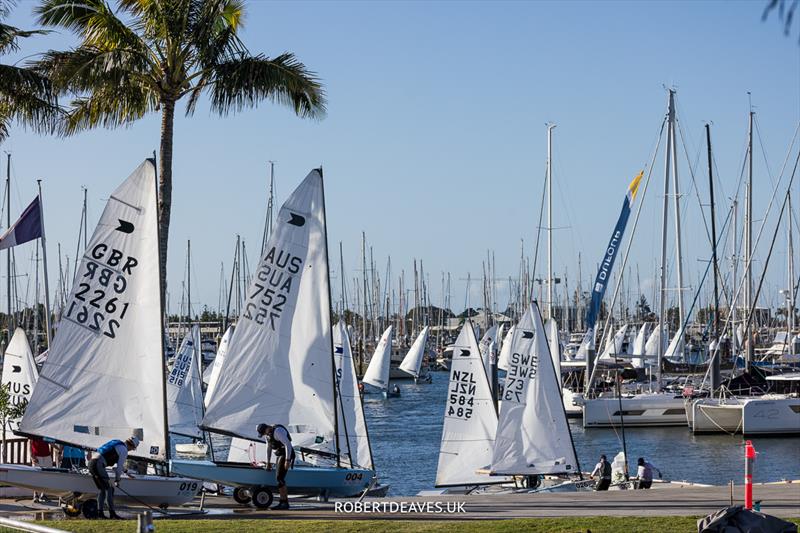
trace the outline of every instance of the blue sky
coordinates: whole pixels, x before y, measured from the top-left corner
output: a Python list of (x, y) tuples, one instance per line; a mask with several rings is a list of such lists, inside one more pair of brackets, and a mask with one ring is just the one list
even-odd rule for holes
[[(365, 230), (382, 278), (391, 254), (393, 279), (405, 268), (408, 286), (413, 257), (424, 261), (435, 303), (439, 303), (441, 272), (452, 273), (452, 307), (464, 308), (466, 276), (479, 277), (487, 249), (494, 252), (497, 277), (517, 276), (521, 238), (531, 255), (545, 168), (547, 122), (554, 122), (554, 212), (556, 272), (566, 272), (574, 288), (580, 251), (585, 281), (597, 266), (630, 178), (649, 163), (666, 106), (666, 86), (676, 87), (680, 124), (690, 158), (680, 157), (686, 273), (693, 288), (709, 251), (689, 168), (691, 163), (703, 203), (707, 201), (703, 124), (710, 120), (721, 189), (729, 196), (735, 191), (744, 155), (750, 90), (766, 158), (756, 149), (755, 219), (761, 218), (800, 116), (800, 51), (796, 30), (787, 38), (775, 13), (762, 23), (764, 2), (329, 2), (250, 2), (243, 39), (252, 51), (273, 55), (290, 50), (323, 79), (330, 100), (327, 118), (318, 122), (298, 119), (288, 110), (265, 103), (255, 110), (218, 119), (202, 105), (191, 119), (179, 118), (175, 126), (174, 189), (169, 270), (173, 309), (184, 270), (186, 240), (191, 238), (194, 258), (193, 301), (217, 307), (221, 261), (229, 272), (236, 233), (246, 239), (254, 266), (263, 228), (269, 160), (276, 160), (278, 203), (314, 166), (324, 165), (334, 277), (338, 277), (338, 241), (343, 241), (347, 279), (359, 276), (360, 234)], [(111, 190), (159, 145), (159, 117), (152, 116), (127, 129), (87, 132), (68, 139), (40, 137), (15, 128), (1, 150), (13, 152), (13, 216), (35, 195), (36, 177), (44, 179), (48, 250), (53, 258), (59, 241), (73, 262), (83, 184), (89, 188), (91, 228)], [(643, 288), (649, 299), (659, 245), (664, 161), (659, 153), (631, 256), (632, 276), (638, 267)], [(778, 239), (763, 300), (773, 304), (786, 276), (785, 238)], [(74, 42), (70, 35), (53, 35), (27, 43), (22, 56)], [(32, 27), (31, 2), (23, 0), (9, 19), (13, 25)], [(30, 268), (31, 245), (18, 250), (19, 271)], [(478, 304), (478, 283), (472, 287), (471, 305)], [(775, 222), (768, 222), (764, 238), (771, 237)]]

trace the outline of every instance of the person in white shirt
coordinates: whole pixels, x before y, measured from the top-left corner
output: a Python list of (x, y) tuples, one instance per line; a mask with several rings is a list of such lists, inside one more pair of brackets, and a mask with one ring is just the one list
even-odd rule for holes
[[(129, 451), (135, 450), (139, 444), (139, 440), (135, 435), (123, 442), (116, 439), (109, 441), (97, 449), (97, 455), (89, 462), (89, 469), (94, 482), (99, 491), (98, 498), (98, 518), (105, 518), (104, 509), (106, 499), (109, 507), (109, 517), (113, 519), (122, 519), (116, 513), (114, 507), (114, 487), (118, 486), (122, 473), (126, 473), (125, 464)], [(115, 480), (113, 486), (109, 481), (109, 476), (106, 468), (114, 465)], [(133, 478), (132, 474), (127, 476)]]
[(288, 470), (294, 466), (295, 454), (291, 441), (291, 437), (288, 431), (284, 426), (279, 424), (274, 425), (262, 424), (258, 425), (257, 430), (259, 437), (264, 438), (267, 444), (267, 454), (266, 469), (271, 471), (271, 461), (273, 449), (276, 457), (277, 479), (277, 484), (279, 491), (279, 503), (271, 509), (277, 510), (285, 510), (289, 509), (288, 497), (288, 490), (285, 480)]
[(636, 479), (637, 483), (637, 489), (647, 489), (651, 488), (653, 477), (653, 472), (656, 471), (660, 479), (662, 478), (662, 474), (659, 469), (641, 457), (637, 461), (638, 466)]

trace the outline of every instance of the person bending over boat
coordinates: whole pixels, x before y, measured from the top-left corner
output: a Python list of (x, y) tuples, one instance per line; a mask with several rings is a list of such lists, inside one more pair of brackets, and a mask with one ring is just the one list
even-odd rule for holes
[[(135, 435), (123, 442), (115, 439), (103, 444), (97, 451), (97, 455), (89, 462), (89, 469), (95, 484), (99, 490), (98, 499), (98, 518), (107, 518), (104, 513), (104, 507), (107, 499), (109, 510), (109, 517), (113, 519), (122, 519), (116, 513), (114, 507), (114, 487), (118, 486), (123, 471), (130, 477), (134, 477), (126, 471), (124, 466), (129, 452), (135, 450), (139, 444), (139, 440)], [(107, 466), (115, 466), (115, 478), (113, 486), (110, 482), (109, 476), (106, 470)]]
[(595, 487), (595, 491), (607, 491), (611, 483), (612, 468), (605, 455), (601, 455), (600, 460), (596, 465), (590, 476), (591, 480), (595, 478), (595, 476), (600, 476)]
[(288, 470), (294, 467), (295, 453), (291, 441), (291, 437), (287, 429), (282, 425), (278, 424), (274, 425), (270, 425), (262, 423), (257, 426), (258, 436), (264, 438), (267, 444), (267, 459), (265, 468), (271, 471), (271, 462), (273, 450), (276, 456), (277, 480), (277, 484), (279, 491), (279, 503), (271, 508), (275, 510), (285, 510), (289, 509), (288, 496), (288, 489), (286, 485), (285, 480)]
[(651, 489), (653, 478), (653, 471), (657, 471), (660, 480), (662, 478), (662, 474), (659, 469), (641, 457), (637, 460), (638, 467), (636, 481), (636, 489)]

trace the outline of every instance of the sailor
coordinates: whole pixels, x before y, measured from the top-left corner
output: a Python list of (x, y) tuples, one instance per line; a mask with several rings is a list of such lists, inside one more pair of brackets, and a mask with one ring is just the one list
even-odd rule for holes
[(639, 457), (637, 463), (638, 465), (636, 481), (636, 489), (650, 489), (653, 481), (653, 471), (657, 471), (660, 480), (662, 478), (662, 474), (660, 470), (642, 457)]
[[(104, 506), (107, 496), (110, 519), (122, 519), (116, 513), (114, 507), (114, 487), (118, 486), (122, 473), (125, 472), (130, 478), (134, 477), (125, 470), (125, 464), (129, 451), (135, 450), (139, 444), (139, 440), (135, 435), (123, 441), (115, 439), (108, 442), (99, 447), (96, 456), (89, 462), (89, 469), (95, 484), (99, 490), (98, 499), (98, 518), (107, 518), (104, 513)], [(115, 466), (115, 480), (113, 486), (109, 482), (109, 477), (106, 466)]]
[(395, 395), (399, 395), (401, 391), (399, 387), (396, 383), (393, 387), (392, 392)]
[(278, 424), (274, 425), (270, 425), (262, 423), (257, 426), (257, 432), (260, 437), (264, 438), (267, 443), (267, 454), (266, 469), (271, 471), (271, 461), (273, 449), (276, 455), (277, 479), (277, 484), (279, 491), (279, 503), (271, 508), (275, 510), (285, 510), (289, 509), (288, 496), (288, 489), (286, 485), (285, 480), (288, 470), (294, 467), (295, 453), (291, 441), (291, 437), (287, 429), (282, 425)]
[(594, 479), (596, 475), (600, 477), (595, 487), (595, 491), (606, 491), (610, 487), (612, 471), (611, 465), (607, 460), (606, 455), (600, 455), (600, 460), (596, 465), (590, 476), (591, 479)]

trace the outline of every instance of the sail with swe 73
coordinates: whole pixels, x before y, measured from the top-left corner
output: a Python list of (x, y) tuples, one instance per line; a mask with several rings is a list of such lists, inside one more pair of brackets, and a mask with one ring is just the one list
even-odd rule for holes
[(491, 468), (492, 474), (521, 475), (566, 473), (578, 472), (578, 465), (562, 401), (562, 394), (555, 371), (542, 320), (537, 307), (532, 303), (515, 328), (509, 365), (502, 397)]

